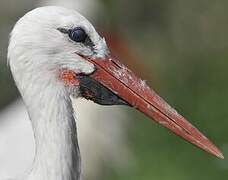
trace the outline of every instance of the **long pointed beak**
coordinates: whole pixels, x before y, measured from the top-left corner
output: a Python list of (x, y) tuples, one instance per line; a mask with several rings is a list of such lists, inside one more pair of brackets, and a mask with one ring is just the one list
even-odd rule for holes
[(207, 152), (219, 158), (223, 159), (224, 157), (220, 150), (198, 130), (192, 125), (174, 109), (171, 107), (160, 97), (143, 81), (139, 78), (131, 71), (117, 60), (109, 56), (104, 59), (99, 58), (95, 59), (86, 59), (95, 65), (96, 70), (90, 77), (99, 82), (104, 86), (127, 102), (130, 105), (134, 107), (143, 113), (150, 118), (155, 120), (158, 123), (167, 128), (177, 135)]

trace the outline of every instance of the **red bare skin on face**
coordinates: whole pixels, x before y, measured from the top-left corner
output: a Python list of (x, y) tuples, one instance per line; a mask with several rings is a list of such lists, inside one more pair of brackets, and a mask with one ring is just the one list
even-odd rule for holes
[(64, 82), (65, 85), (68, 86), (75, 86), (79, 85), (79, 81), (77, 79), (76, 73), (72, 71), (64, 69), (65, 70), (61, 70), (59, 75), (59, 79)]

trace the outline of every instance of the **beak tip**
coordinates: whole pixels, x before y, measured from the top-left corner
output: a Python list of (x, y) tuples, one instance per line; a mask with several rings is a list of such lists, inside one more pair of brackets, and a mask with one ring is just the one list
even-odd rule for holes
[(214, 145), (214, 150), (209, 152), (210, 153), (218, 158), (223, 160), (224, 158), (224, 156), (222, 152), (215, 146)]
[(216, 156), (220, 159), (224, 160), (225, 158), (222, 152), (219, 152)]
[(223, 160), (224, 158), (224, 156), (220, 149), (210, 141), (208, 141), (209, 145), (208, 143), (205, 149), (205, 147), (201, 147), (201, 148), (210, 154), (218, 158)]

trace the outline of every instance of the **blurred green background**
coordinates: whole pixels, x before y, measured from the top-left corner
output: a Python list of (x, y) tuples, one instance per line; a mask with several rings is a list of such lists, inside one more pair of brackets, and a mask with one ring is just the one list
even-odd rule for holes
[[(103, 162), (103, 172), (98, 179), (121, 180), (125, 179), (136, 180), (189, 180), (196, 179), (205, 180), (226, 179), (228, 175), (228, 109), (228, 78), (227, 74), (228, 62), (228, 20), (228, 1), (224, 0), (174, 0), (170, 1), (160, 0), (100, 0), (105, 9), (98, 19), (97, 26), (104, 26), (121, 34), (128, 42), (135, 53), (141, 56), (140, 60), (145, 68), (147, 82), (165, 99), (211, 139), (221, 148), (225, 156), (226, 160), (219, 160), (213, 157), (178, 138), (156, 124), (146, 120), (145, 116), (132, 110), (128, 110), (130, 120), (128, 126), (128, 144), (134, 158), (125, 169), (114, 168), (109, 162)], [(8, 34), (19, 17), (34, 7), (33, 1), (1, 0), (0, 7), (0, 109), (2, 109), (19, 96), (7, 67), (6, 59), (8, 40)]]

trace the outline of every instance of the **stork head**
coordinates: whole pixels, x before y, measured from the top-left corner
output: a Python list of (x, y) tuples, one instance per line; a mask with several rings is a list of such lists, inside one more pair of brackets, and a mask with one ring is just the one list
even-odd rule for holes
[[(103, 38), (99, 35), (89, 21), (75, 11), (59, 7), (43, 7), (34, 10), (28, 13), (17, 22), (12, 32), (8, 52), (9, 63), (17, 85), (22, 94), (28, 88), (32, 78), (33, 84), (43, 84), (44, 82), (56, 82), (66, 89), (78, 89), (74, 95), (83, 97), (102, 105), (127, 105), (137, 109), (163, 126), (169, 129), (174, 133), (179, 136), (202, 149), (220, 158), (224, 158), (222, 154), (216, 146), (188, 122), (185, 118), (180, 115), (161, 98), (143, 81), (121, 63), (112, 57)], [(46, 83), (45, 86), (50, 85)]]
[[(76, 73), (83, 73), (88, 74), (94, 72), (94, 65), (83, 59), (80, 55), (88, 57), (103, 57), (108, 53), (106, 44), (104, 39), (100, 37), (89, 21), (75, 11), (60, 7), (49, 6), (38, 8), (29, 12), (18, 21), (12, 31), (8, 51), (8, 58), (11, 69), (13, 73), (16, 72), (15, 79), (19, 76), (21, 80), (28, 71), (31, 76), (37, 76), (37, 74), (44, 77), (44, 74), (49, 73), (49, 78), (51, 74), (55, 76), (57, 74), (53, 74), (53, 70), (60, 70), (65, 69), (72, 70)], [(40, 72), (44, 73), (43, 76)]]

